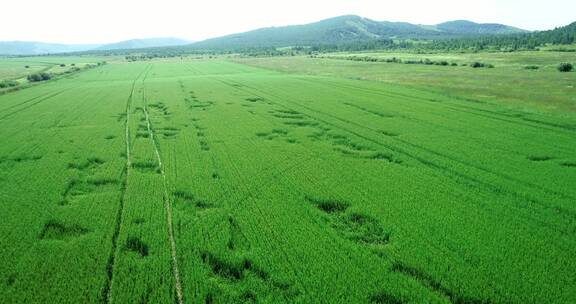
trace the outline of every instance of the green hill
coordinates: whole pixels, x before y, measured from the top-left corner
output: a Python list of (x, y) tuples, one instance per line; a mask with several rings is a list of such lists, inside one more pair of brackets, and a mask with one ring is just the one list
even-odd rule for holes
[(435, 28), (442, 32), (447, 33), (459, 35), (504, 35), (511, 34), (526, 33), (527, 31), (513, 27), (500, 24), (488, 23), (484, 24), (480, 24), (465, 20), (458, 20), (441, 23), (435, 26)]
[(557, 28), (553, 30), (535, 33), (528, 36), (533, 38), (542, 40), (546, 43), (557, 44), (569, 44), (576, 43), (576, 21), (566, 26)]
[(192, 48), (208, 49), (239, 48), (272, 47), (335, 44), (358, 42), (363, 42), (380, 39), (440, 39), (457, 38), (484, 35), (497, 35), (527, 32), (523, 30), (500, 24), (480, 24), (468, 21), (454, 21), (430, 26), (413, 24), (402, 22), (381, 22), (352, 15), (347, 15), (324, 20), (309, 24), (267, 28), (215, 38), (192, 44)]

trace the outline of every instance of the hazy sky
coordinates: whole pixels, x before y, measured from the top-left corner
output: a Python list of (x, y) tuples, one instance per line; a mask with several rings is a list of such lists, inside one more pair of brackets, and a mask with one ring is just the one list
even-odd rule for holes
[(542, 30), (549, 29), (576, 21), (576, 0), (484, 0), (480, 1), (450, 0), (400, 0), (396, 1), (374, 0), (332, 0), (328, 1), (296, 0), (279, 1), (267, 0), (244, 0), (234, 1), (212, 0), (166, 0), (154, 1), (132, 0), (5, 0), (0, 6), (0, 40), (17, 40), (71, 43), (106, 43), (135, 38), (158, 37), (178, 37), (193, 40), (197, 40), (264, 27), (306, 23), (340, 15), (354, 14), (380, 21), (404, 21), (423, 24), (433, 24), (456, 19), (466, 19), (478, 22), (497, 22), (532, 30)]

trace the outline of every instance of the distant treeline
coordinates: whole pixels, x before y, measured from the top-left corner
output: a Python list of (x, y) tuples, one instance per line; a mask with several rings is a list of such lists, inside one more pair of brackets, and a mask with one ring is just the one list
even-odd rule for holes
[[(380, 39), (378, 40), (351, 42), (343, 44), (322, 44), (310, 46), (294, 46), (282, 48), (272, 47), (247, 47), (235, 48), (197, 49), (185, 46), (181, 47), (159, 48), (152, 49), (132, 50), (99, 51), (97, 54), (107, 56), (125, 56), (126, 61), (137, 61), (148, 60), (158, 58), (165, 58), (195, 55), (201, 56), (212, 56), (238, 54), (257, 57), (266, 56), (312, 55), (316, 54), (335, 52), (345, 52), (364, 51), (380, 49), (410, 49), (414, 42), (403, 41), (396, 41), (389, 39)], [(415, 42), (421, 44), (424, 42)]]
[(576, 43), (576, 22), (567, 26), (548, 31), (536, 32), (532, 33), (498, 36), (490, 36), (475, 38), (467, 38), (435, 41), (425, 47), (429, 48), (445, 50), (473, 49), (474, 50), (508, 50), (512, 51), (517, 50), (530, 50), (547, 45), (564, 45)]

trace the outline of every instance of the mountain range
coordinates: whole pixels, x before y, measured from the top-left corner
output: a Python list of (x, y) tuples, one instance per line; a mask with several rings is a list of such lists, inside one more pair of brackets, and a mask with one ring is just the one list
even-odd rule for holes
[(108, 50), (131, 49), (136, 49), (156, 47), (162, 47), (177, 46), (186, 45), (192, 43), (192, 41), (185, 40), (177, 38), (150, 38), (146, 39), (136, 39), (128, 40), (110, 44), (103, 45), (96, 48), (93, 50)]
[(116, 50), (121, 49), (136, 49), (158, 47), (180, 46), (192, 43), (191, 41), (175, 38), (149, 38), (145, 39), (134, 39), (108, 44), (60, 44), (39, 42), (17, 41), (0, 41), (0, 55), (30, 55), (53, 54), (74, 52), (91, 51)]
[(377, 21), (353, 15), (346, 15), (308, 24), (277, 27), (263, 28), (247, 32), (224, 36), (193, 43), (177, 38), (157, 38), (128, 40), (110, 44), (100, 45), (73, 45), (15, 41), (9, 42), (0, 42), (0, 55), (31, 55), (89, 51), (124, 50), (160, 47), (182, 46), (193, 49), (217, 49), (273, 47), (300, 46), (362, 42), (381, 39), (444, 39), (485, 36), (501, 36), (511, 34), (527, 33), (529, 31), (505, 25), (489, 23), (485, 24), (462, 20), (451, 21), (434, 25), (422, 25), (400, 22)]

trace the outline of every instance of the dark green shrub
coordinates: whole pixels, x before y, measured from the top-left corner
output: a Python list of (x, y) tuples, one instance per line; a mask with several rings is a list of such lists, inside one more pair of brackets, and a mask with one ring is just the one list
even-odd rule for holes
[(37, 82), (42, 80), (42, 77), (38, 74), (32, 74), (27, 76), (27, 80), (31, 82)]
[(494, 65), (490, 64), (487, 64), (479, 62), (475, 62), (469, 65), (473, 68), (494, 68)]
[(572, 64), (570, 63), (562, 63), (558, 66), (558, 70), (561, 72), (569, 72), (573, 71), (574, 68)]
[(3, 80), (5, 81), (0, 81), (0, 88), (6, 88), (18, 86), (20, 84), (16, 81), (10, 80)]
[(132, 251), (137, 253), (141, 255), (140, 256), (144, 257), (148, 256), (149, 252), (149, 248), (147, 244), (143, 242), (140, 238), (136, 237), (129, 237), (126, 242), (126, 247), (125, 245), (126, 250)]

